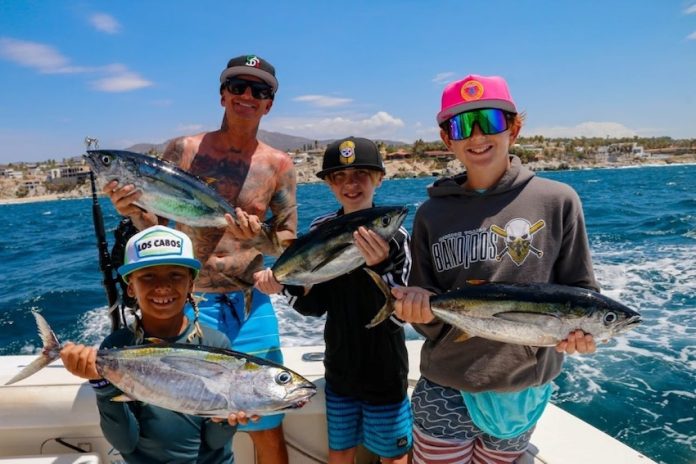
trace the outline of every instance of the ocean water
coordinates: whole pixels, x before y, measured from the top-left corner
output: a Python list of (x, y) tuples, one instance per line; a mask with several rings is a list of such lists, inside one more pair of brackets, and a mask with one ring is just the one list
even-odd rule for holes
[[(554, 403), (659, 462), (673, 464), (696, 463), (696, 165), (675, 165), (671, 166), (555, 172), (538, 175), (569, 183), (582, 198), (597, 277), (604, 293), (640, 311), (645, 321), (638, 329), (602, 345), (594, 355), (568, 357), (561, 375), (555, 381)], [(84, 199), (0, 206), (0, 355), (36, 353), (39, 343), (30, 309), (41, 309), (61, 339), (97, 345), (108, 332), (105, 297), (98, 266), (96, 242), (93, 232), (90, 199)], [(310, 345), (322, 342), (323, 319), (301, 317), (275, 298), (284, 345)], [(415, 209), (425, 198), (425, 188), (433, 179), (386, 180), (376, 195), (378, 204), (407, 204), (411, 210), (405, 224), (410, 231)], [(337, 207), (325, 185), (315, 184), (298, 186), (299, 230), (305, 233), (312, 218)], [(101, 200), (110, 244), (119, 219), (108, 201)], [(411, 328), (409, 338), (418, 338)]]

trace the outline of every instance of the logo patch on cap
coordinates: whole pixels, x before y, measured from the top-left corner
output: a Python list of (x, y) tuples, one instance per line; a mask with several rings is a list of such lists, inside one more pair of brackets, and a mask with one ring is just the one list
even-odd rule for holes
[(341, 143), (339, 147), (339, 151), (340, 155), (339, 160), (341, 164), (345, 165), (349, 165), (355, 162), (355, 145), (353, 141), (346, 141)]
[(254, 67), (258, 68), (260, 65), (260, 60), (257, 56), (253, 55), (249, 55), (246, 57), (246, 61), (245, 65), (247, 66)]
[(478, 81), (474, 80), (470, 80), (464, 84), (461, 88), (461, 94), (462, 98), (466, 101), (478, 100), (482, 97), (484, 92), (484, 88), (482, 84)]
[(139, 240), (135, 242), (136, 253), (138, 258), (156, 257), (165, 256), (181, 256), (183, 252), (183, 243), (181, 239), (175, 235), (164, 231), (154, 231), (144, 236)]

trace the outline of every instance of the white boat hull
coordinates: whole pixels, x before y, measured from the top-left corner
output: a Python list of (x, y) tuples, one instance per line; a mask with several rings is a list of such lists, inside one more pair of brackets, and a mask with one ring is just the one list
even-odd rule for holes
[[(0, 387), (0, 464), (12, 463), (23, 464), (64, 464), (123, 463), (122, 458), (104, 438), (99, 427), (99, 419), (92, 390), (88, 383), (68, 373), (57, 361), (31, 377), (13, 385)], [(647, 464), (654, 462), (631, 448), (553, 405), (549, 405), (532, 436), (532, 444), (522, 463), (566, 464), (595, 463)], [(319, 385), (318, 394), (304, 407), (286, 414), (284, 426), (291, 464), (308, 464), (325, 463), (328, 453), (323, 388), (323, 362), (303, 360), (303, 353), (324, 351), (322, 346), (284, 348), (285, 364)], [(0, 356), (0, 385), (7, 381), (32, 360), (32, 356)], [(247, 434), (237, 433), (234, 440), (235, 457), (238, 464), (254, 463), (253, 446)], [(420, 341), (408, 341), (410, 368), (409, 381), (413, 384), (419, 378)], [(374, 462), (367, 452), (361, 451), (359, 462)], [(87, 454), (77, 452), (83, 449)]]

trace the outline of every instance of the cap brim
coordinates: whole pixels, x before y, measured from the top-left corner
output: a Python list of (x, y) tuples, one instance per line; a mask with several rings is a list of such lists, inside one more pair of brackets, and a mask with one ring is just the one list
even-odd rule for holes
[(137, 270), (155, 266), (170, 265), (180, 266), (189, 268), (195, 271), (194, 277), (196, 277), (201, 267), (201, 264), (198, 260), (189, 258), (163, 258), (137, 262), (135, 263), (122, 265), (118, 268), (118, 272), (122, 277), (125, 282), (127, 282), (127, 276)]
[(247, 66), (235, 66), (225, 69), (221, 74), (220, 79), (220, 83), (224, 83), (228, 78), (240, 75), (248, 75), (257, 77), (272, 87), (274, 93), (277, 91), (278, 83), (277, 79), (270, 73), (261, 69)]
[(351, 165), (339, 166), (335, 166), (330, 168), (324, 169), (316, 173), (317, 177), (323, 179), (329, 174), (333, 172), (350, 168), (356, 168), (367, 169), (377, 171), (386, 174), (385, 168), (377, 168), (371, 164), (349, 164)]
[(513, 113), (517, 113), (517, 110), (515, 106), (512, 102), (505, 100), (481, 100), (461, 103), (457, 105), (448, 108), (438, 113), (437, 120), (438, 126), (453, 116), (470, 110), (489, 108), (499, 109)]

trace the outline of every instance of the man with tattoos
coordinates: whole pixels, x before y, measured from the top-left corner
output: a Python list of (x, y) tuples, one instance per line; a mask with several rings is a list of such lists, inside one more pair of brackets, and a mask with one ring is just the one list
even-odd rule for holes
[[(254, 289), (251, 300), (252, 308), (250, 316), (246, 319), (242, 282), (254, 283), (253, 274), (263, 269), (263, 254), (278, 254), (278, 249), (267, 242), (260, 246), (261, 225), (269, 209), (274, 217), (286, 218), (276, 227), (279, 242), (293, 239), (296, 234), (297, 221), (296, 206), (296, 179), (292, 161), (288, 155), (259, 141), (257, 133), (261, 118), (270, 111), (278, 85), (274, 67), (258, 56), (246, 55), (230, 59), (220, 78), (220, 103), (226, 110), (220, 130), (177, 138), (170, 142), (163, 155), (164, 159), (205, 180), (232, 204), (236, 206), (234, 218), (226, 214), (228, 228), (192, 228), (181, 223), (176, 226), (192, 238), (196, 255), (203, 264), (195, 288), (196, 296), (200, 298), (200, 320), (229, 336), (233, 349), (282, 363), (277, 320), (268, 296)], [(287, 463), (288, 458), (282, 431), (282, 415), (264, 417), (238, 429), (249, 433), (255, 446), (258, 464)], [(133, 204), (142, 194), (132, 185), (120, 185), (114, 180), (104, 188), (119, 213), (130, 218), (139, 230), (165, 221)]]

